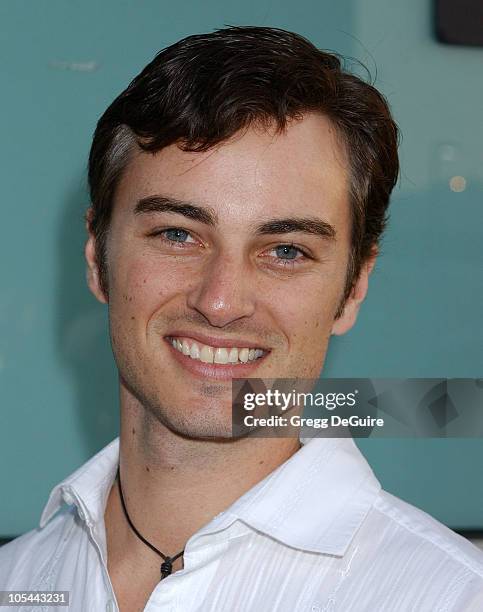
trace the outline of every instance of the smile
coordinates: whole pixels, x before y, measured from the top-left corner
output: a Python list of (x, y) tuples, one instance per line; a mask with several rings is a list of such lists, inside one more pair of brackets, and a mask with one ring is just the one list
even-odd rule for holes
[(190, 338), (178, 337), (168, 337), (169, 341), (174, 348), (184, 355), (193, 359), (207, 363), (229, 364), (246, 363), (259, 359), (267, 352), (260, 348), (252, 348), (231, 346), (229, 347), (217, 347), (211, 346), (197, 342)]
[(235, 365), (233, 364), (252, 362), (264, 356), (267, 352), (261, 348), (233, 347), (214, 347), (197, 342), (190, 338), (184, 337), (168, 337), (167, 339), (177, 351), (190, 358), (205, 363), (226, 364)]

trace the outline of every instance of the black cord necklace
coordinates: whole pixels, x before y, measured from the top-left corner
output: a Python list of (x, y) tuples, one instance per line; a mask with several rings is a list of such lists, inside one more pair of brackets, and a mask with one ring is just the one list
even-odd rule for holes
[(117, 480), (118, 478), (120, 496), (122, 507), (126, 518), (129, 525), (137, 537), (146, 545), (159, 555), (164, 560), (160, 567), (161, 575), (161, 580), (172, 573), (172, 563), (185, 552), (183, 550), (172, 557), (166, 556), (142, 536), (138, 531), (132, 522), (128, 514), (123, 495), (120, 476), (120, 469), (118, 465), (117, 474)]

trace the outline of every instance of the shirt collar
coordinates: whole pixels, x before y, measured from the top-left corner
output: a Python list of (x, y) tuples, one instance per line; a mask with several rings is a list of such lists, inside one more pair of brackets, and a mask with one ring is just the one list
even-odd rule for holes
[(373, 504), (382, 487), (352, 438), (301, 438), (302, 447), (285, 462), (233, 504), (228, 511), (251, 526), (292, 547), (314, 552), (338, 555), (343, 555)]
[[(308, 551), (337, 555), (343, 555), (373, 504), (382, 486), (352, 438), (301, 438), (302, 447), (285, 462), (237, 500), (222, 514), (225, 518), (238, 519), (249, 526), (289, 546)], [(53, 488), (40, 518), (40, 527), (44, 526), (61, 506), (63, 501), (77, 504), (80, 516), (90, 526), (102, 520), (108, 495), (116, 474), (119, 457), (119, 438), (116, 438), (77, 470)], [(211, 531), (209, 524), (200, 531), (205, 534)]]
[(40, 528), (44, 526), (62, 505), (63, 502), (74, 504), (78, 507), (80, 516), (84, 519), (89, 526), (103, 519), (107, 498), (116, 475), (119, 458), (119, 437), (117, 437), (80, 467), (52, 489), (49, 498), (40, 518)]

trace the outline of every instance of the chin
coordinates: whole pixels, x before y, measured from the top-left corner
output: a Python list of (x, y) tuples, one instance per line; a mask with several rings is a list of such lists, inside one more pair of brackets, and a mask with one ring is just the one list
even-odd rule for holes
[(187, 439), (194, 440), (210, 440), (214, 441), (219, 440), (229, 440), (233, 438), (232, 433), (232, 425), (231, 421), (224, 423), (205, 422), (201, 423), (193, 421), (189, 423), (185, 423), (173, 422), (167, 425), (172, 432)]
[(189, 439), (215, 439), (219, 438), (228, 439), (232, 438), (232, 419), (231, 392), (225, 400), (215, 400), (202, 396), (195, 398), (191, 397), (184, 402), (178, 397), (176, 402), (169, 403), (169, 401), (165, 396), (162, 409), (158, 409), (158, 421), (164, 425), (172, 432)]

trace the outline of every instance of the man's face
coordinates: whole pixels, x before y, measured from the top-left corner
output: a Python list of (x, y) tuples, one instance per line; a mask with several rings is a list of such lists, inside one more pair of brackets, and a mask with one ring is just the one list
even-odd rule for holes
[[(322, 370), (330, 333), (343, 333), (354, 323), (356, 308), (349, 309), (334, 325), (334, 316), (343, 294), (350, 247), (350, 221), (347, 162), (331, 122), (323, 116), (312, 114), (292, 124), (284, 134), (252, 129), (204, 153), (183, 152), (174, 144), (153, 155), (140, 152), (133, 158), (120, 182), (115, 199), (108, 247), (110, 337), (121, 380), (121, 402), (146, 407), (168, 428), (191, 437), (231, 435), (231, 377), (286, 378), (317, 378)], [(95, 272), (93, 235), (86, 244), (86, 255), (91, 271), (89, 285), (97, 297), (103, 302)], [(212, 358), (218, 362), (232, 359), (234, 363), (209, 363)]]

